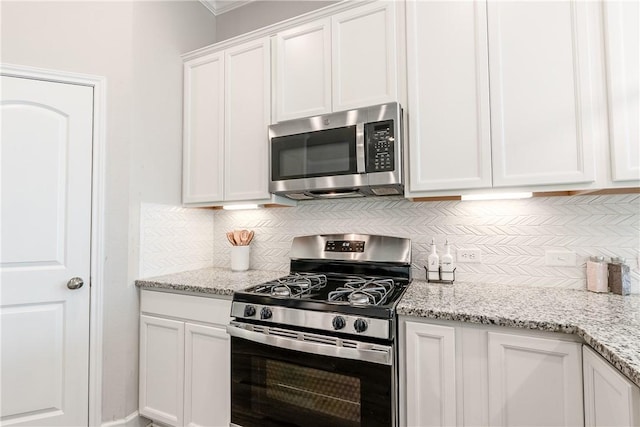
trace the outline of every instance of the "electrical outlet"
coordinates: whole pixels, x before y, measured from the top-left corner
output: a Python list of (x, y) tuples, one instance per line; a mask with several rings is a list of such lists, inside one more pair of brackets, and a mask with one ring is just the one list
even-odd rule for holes
[(457, 263), (481, 263), (481, 253), (479, 249), (471, 248), (461, 248), (457, 250)]
[(562, 250), (546, 250), (545, 253), (545, 266), (576, 266), (577, 257), (575, 252)]

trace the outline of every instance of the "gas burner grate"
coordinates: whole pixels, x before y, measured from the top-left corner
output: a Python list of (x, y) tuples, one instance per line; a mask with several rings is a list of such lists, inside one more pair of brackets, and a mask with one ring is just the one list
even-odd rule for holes
[(268, 294), (275, 297), (292, 298), (300, 298), (304, 296), (309, 295), (325, 286), (327, 282), (327, 275), (311, 273), (294, 273), (287, 276), (263, 284), (256, 287), (252, 292), (263, 294)]
[(328, 301), (346, 303), (357, 306), (372, 305), (381, 305), (385, 303), (395, 287), (394, 280), (389, 278), (353, 277), (347, 277), (344, 284), (328, 294)]

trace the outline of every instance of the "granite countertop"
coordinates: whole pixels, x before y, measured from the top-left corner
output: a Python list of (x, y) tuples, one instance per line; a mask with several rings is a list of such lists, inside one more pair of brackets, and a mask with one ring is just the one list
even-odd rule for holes
[[(612, 294), (596, 294), (579, 290), (573, 290), (482, 284), (458, 283), (454, 285), (430, 284), (425, 281), (414, 280), (397, 306), (397, 313), (402, 315), (557, 332), (577, 335), (636, 384), (640, 387), (640, 295), (621, 296)], [(287, 271), (273, 271), (251, 270), (244, 272), (232, 272), (226, 268), (207, 268), (137, 280), (136, 285), (142, 289), (186, 293), (207, 296), (217, 295), (230, 296), (236, 291), (283, 276)]]
[(453, 285), (432, 284), (415, 279), (397, 306), (397, 313), (402, 315), (540, 330), (573, 334), (577, 335), (637, 385), (640, 386), (640, 295), (623, 296), (612, 294), (597, 294), (580, 290), (571, 290), (550, 288), (520, 287), (500, 285), (457, 283)]
[(196, 295), (233, 295), (234, 292), (289, 274), (285, 271), (250, 270), (243, 272), (233, 272), (227, 268), (206, 268), (195, 270), (148, 278), (143, 278), (136, 281), (136, 286), (143, 289), (187, 293), (192, 293)]

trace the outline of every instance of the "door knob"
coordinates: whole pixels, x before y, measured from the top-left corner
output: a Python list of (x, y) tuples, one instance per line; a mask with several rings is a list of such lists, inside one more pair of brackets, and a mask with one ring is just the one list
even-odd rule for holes
[(84, 284), (84, 282), (82, 278), (78, 277), (74, 277), (67, 282), (67, 286), (68, 288), (73, 290), (81, 288)]

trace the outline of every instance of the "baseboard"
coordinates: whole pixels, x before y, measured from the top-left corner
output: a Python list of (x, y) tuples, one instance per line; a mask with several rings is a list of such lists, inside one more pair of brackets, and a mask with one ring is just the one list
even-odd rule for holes
[(148, 427), (153, 423), (149, 420), (139, 415), (137, 410), (123, 419), (111, 421), (101, 424), (101, 427)]

